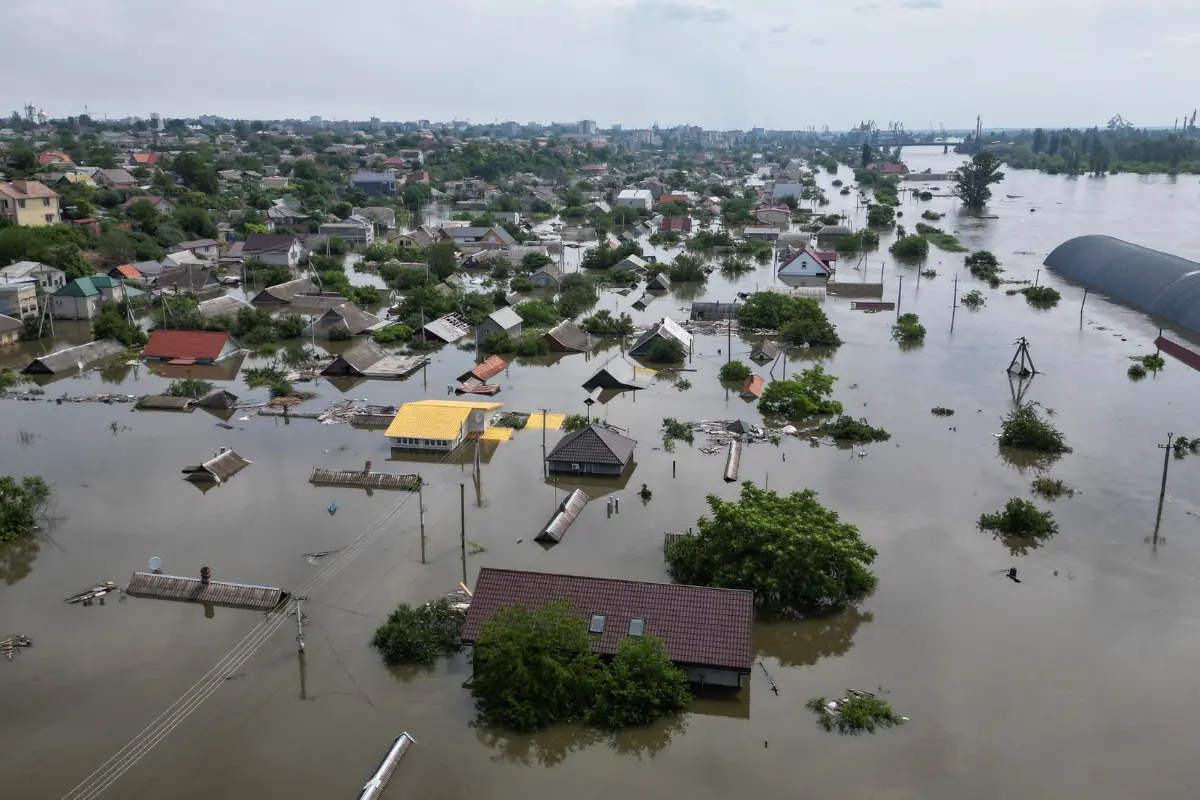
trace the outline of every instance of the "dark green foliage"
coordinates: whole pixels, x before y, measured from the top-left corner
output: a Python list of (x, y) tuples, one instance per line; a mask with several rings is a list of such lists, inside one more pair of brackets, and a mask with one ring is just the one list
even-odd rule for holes
[(734, 382), (744, 382), (752, 373), (752, 368), (740, 361), (731, 361), (722, 365), (719, 371), (719, 377), (721, 381)]
[(269, 393), (272, 398), (284, 397), (292, 394), (294, 390), (293, 386), (285, 380), (281, 378), (273, 382), (269, 386)]
[(1165, 368), (1166, 363), (1164, 358), (1158, 354), (1148, 354), (1142, 356), (1137, 359), (1146, 370), (1157, 372)]
[(49, 500), (51, 492), (49, 485), (40, 477), (25, 477), (18, 480), (4, 475), (0, 480), (0, 543), (9, 542), (32, 534), (36, 529), (38, 518), (42, 515)]
[(733, 238), (726, 230), (702, 230), (695, 233), (691, 239), (691, 246), (697, 249), (732, 248), (736, 245)]
[(652, 341), (645, 353), (645, 358), (652, 363), (669, 364), (685, 361), (687, 353), (683, 345), (677, 340), (660, 336)]
[(980, 290), (975, 289), (961, 297), (960, 301), (964, 306), (970, 309), (975, 309), (985, 304), (985, 300), (984, 296)]
[(565, 603), (554, 603), (536, 612), (520, 606), (503, 607), (485, 621), (473, 649), (474, 680), (472, 690), (480, 715), (490, 723), (518, 731), (528, 731), (580, 718), (595, 695), (597, 678), (605, 667), (592, 651), (585, 621)]
[[(918, 198), (922, 201), (931, 201), (933, 198), (933, 194), (928, 191), (922, 191), (918, 193)], [(934, 219), (939, 218), (935, 216)]]
[(991, 197), (990, 185), (1003, 181), (1004, 173), (999, 171), (1001, 163), (998, 157), (991, 153), (983, 151), (974, 155), (971, 161), (964, 164), (955, 174), (955, 183), (954, 194), (962, 200), (965, 206), (972, 208), (984, 207)]
[(837, 214), (827, 214), (818, 218), (822, 225), (837, 225), (842, 221), (842, 217)]
[(370, 645), (379, 651), (385, 664), (389, 666), (410, 663), (426, 665), (431, 664), (439, 657), (452, 655), (461, 649), (460, 633), (465, 617), (462, 612), (453, 608), (445, 599), (415, 607), (402, 603), (389, 615), (386, 621), (375, 630)]
[(873, 204), (867, 206), (867, 224), (874, 227), (885, 227), (893, 225), (895, 220), (895, 209), (889, 205)]
[(663, 418), (664, 442), (684, 441), (691, 445), (694, 440), (694, 434), (690, 426), (673, 418)]
[(349, 341), (353, 338), (353, 334), (345, 325), (336, 325), (328, 329), (327, 336), (330, 341)]
[(4, 368), (0, 370), (0, 392), (7, 391), (21, 384), (25, 379), (25, 377), (9, 368)]
[(1058, 527), (1050, 512), (1040, 510), (1031, 502), (1018, 498), (1011, 498), (1007, 502), (1003, 511), (991, 514), (981, 514), (978, 524), (980, 529), (995, 532), (1002, 535), (1026, 538), (1043, 538), (1057, 533)]
[(555, 301), (559, 318), (573, 318), (598, 300), (598, 294), (594, 281), (586, 276), (573, 274), (565, 277), (560, 284), (558, 296)]
[(275, 362), (266, 366), (258, 367), (245, 367), (241, 373), (248, 387), (253, 388), (266, 387), (284, 379), (285, 373)]
[(890, 246), (889, 251), (898, 258), (905, 259), (918, 259), (925, 258), (929, 251), (929, 240), (924, 236), (914, 234), (899, 239)]
[(825, 372), (821, 365), (817, 364), (789, 380), (774, 380), (767, 384), (758, 403), (758, 408), (765, 413), (777, 414), (792, 420), (800, 420), (816, 415), (841, 414), (844, 408), (840, 402), (830, 399), (836, 377)]
[(775, 330), (783, 333), (791, 342), (807, 344), (811, 346), (830, 346), (842, 343), (834, 326), (828, 319), (820, 304), (812, 298), (794, 298), (774, 292), (755, 292), (738, 308), (738, 321), (743, 328)]
[(22, 328), (19, 335), (20, 341), (36, 341), (42, 338), (46, 338), (51, 336), (51, 326), (43, 321), (39, 316), (30, 316), (22, 320)]
[(999, 445), (1048, 454), (1071, 453), (1072, 449), (1066, 445), (1063, 435), (1054, 426), (1040, 418), (1032, 403), (1021, 405), (1009, 413), (1002, 423)]
[(372, 335), (375, 341), (381, 345), (402, 344), (412, 338), (414, 332), (412, 328), (402, 324), (395, 324), (374, 331)]
[(583, 319), (581, 327), (584, 331), (590, 334), (603, 337), (622, 337), (632, 335), (634, 328), (634, 324), (631, 316), (624, 312), (615, 317), (609, 309), (603, 309)]
[(551, 301), (538, 299), (539, 300), (527, 300), (516, 305), (514, 309), (521, 318), (524, 324), (533, 327), (548, 328), (554, 326), (561, 318), (555, 304)]
[(1046, 477), (1038, 477), (1033, 480), (1031, 486), (1033, 493), (1047, 499), (1056, 499), (1064, 495), (1069, 497), (1073, 497), (1076, 490), (1068, 485), (1060, 479), (1053, 479)]
[(943, 218), (945, 214), (926, 209), (921, 215), (924, 220), (937, 221)]
[(520, 292), (532, 291), (534, 287), (532, 280), (530, 278), (522, 276), (518, 276), (511, 279), (509, 286), (510, 290)]
[(999, 286), (999, 273), (1004, 271), (1000, 266), (997, 258), (990, 251), (979, 251), (965, 257), (964, 262), (974, 277), (988, 281), (993, 288)]
[(926, 334), (926, 328), (919, 323), (919, 316), (913, 313), (906, 313), (899, 316), (896, 323), (892, 325), (891, 337), (903, 345), (915, 345), (923, 342)]
[(199, 399), (211, 393), (214, 387), (212, 383), (204, 380), (194, 378), (174, 379), (167, 388), (166, 395)]
[(699, 519), (696, 536), (685, 537), (668, 551), (667, 560), (672, 577), (680, 583), (754, 590), (756, 603), (776, 610), (791, 611), (840, 607), (867, 596), (876, 585), (876, 577), (867, 569), (878, 553), (863, 541), (856, 527), (839, 521), (837, 514), (821, 505), (812, 489), (785, 495), (756, 488), (752, 482), (743, 482), (739, 501), (727, 502), (712, 494), (706, 498), (713, 516)]
[(889, 703), (881, 698), (851, 692), (838, 703), (836, 716), (828, 707), (826, 698), (822, 696), (810, 698), (805, 707), (818, 715), (818, 724), (826, 731), (838, 730), (841, 735), (859, 735), (863, 733), (875, 733), (877, 727), (891, 727), (904, 724), (904, 718), (894, 713)]
[(636, 255), (641, 256), (643, 252), (641, 246), (635, 242), (627, 242), (615, 248), (603, 247), (596, 247), (588, 249), (584, 254), (581, 261), (582, 268), (586, 270), (603, 269), (608, 269), (624, 260), (628, 255)]
[(1042, 307), (1051, 307), (1057, 304), (1061, 298), (1061, 294), (1056, 289), (1046, 286), (1030, 286), (1020, 290), (1030, 305), (1034, 305)]
[(841, 415), (833, 422), (823, 426), (822, 431), (838, 442), (861, 443), (885, 441), (890, 440), (890, 435), (885, 429), (872, 427), (865, 418), (856, 420), (847, 415)]
[(721, 261), (720, 270), (723, 276), (737, 276), (754, 270), (754, 266), (750, 263), (742, 259), (735, 256), (727, 256)]
[(92, 323), (93, 336), (97, 339), (111, 338), (115, 339), (128, 347), (140, 347), (146, 344), (148, 337), (136, 324), (128, 322), (126, 317), (115, 303), (110, 302), (104, 305), (99, 316)]
[(569, 433), (587, 427), (590, 423), (588, 419), (585, 415), (577, 414), (571, 414), (565, 416), (562, 428), (565, 433)]
[(667, 272), (671, 282), (703, 282), (707, 280), (708, 273), (700, 259), (684, 255), (679, 255), (674, 260)]
[(624, 638), (618, 646), (617, 653), (607, 667), (599, 673), (592, 704), (584, 716), (588, 722), (605, 728), (616, 729), (637, 725), (646, 725), (664, 716), (685, 709), (691, 698), (687, 673), (671, 662), (661, 640), (651, 635)]
[(1146, 368), (1139, 362), (1135, 362), (1128, 367), (1127, 374), (1130, 378), (1136, 381), (1144, 378), (1147, 374)]

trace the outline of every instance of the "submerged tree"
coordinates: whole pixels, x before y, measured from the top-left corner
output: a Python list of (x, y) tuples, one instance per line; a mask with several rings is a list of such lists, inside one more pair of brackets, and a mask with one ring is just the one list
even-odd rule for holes
[(1005, 173), (998, 171), (1002, 163), (998, 157), (991, 153), (984, 151), (976, 155), (955, 172), (955, 183), (954, 194), (962, 200), (965, 206), (972, 208), (981, 208), (990, 200), (992, 193), (989, 186), (1003, 180)]
[(857, 527), (840, 521), (837, 514), (820, 503), (812, 489), (785, 495), (759, 489), (751, 482), (744, 482), (739, 500), (732, 503), (710, 494), (707, 500), (713, 516), (699, 519), (697, 536), (685, 537), (670, 548), (667, 559), (672, 577), (683, 583), (728, 588), (752, 589), (760, 606), (787, 611), (841, 607), (868, 595), (878, 582), (868, 568), (878, 553), (860, 537)]

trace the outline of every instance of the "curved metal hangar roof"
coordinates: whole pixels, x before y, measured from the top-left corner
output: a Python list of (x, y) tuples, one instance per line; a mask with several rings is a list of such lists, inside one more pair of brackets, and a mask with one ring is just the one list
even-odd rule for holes
[(1105, 235), (1085, 235), (1068, 240), (1053, 250), (1044, 261), (1044, 265), (1081, 284), (1105, 293), (1113, 299), (1196, 333), (1200, 333), (1200, 264), (1177, 256), (1147, 248)]

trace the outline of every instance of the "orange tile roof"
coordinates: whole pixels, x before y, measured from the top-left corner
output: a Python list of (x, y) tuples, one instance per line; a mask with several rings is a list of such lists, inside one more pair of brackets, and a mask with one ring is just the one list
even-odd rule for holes
[(141, 356), (148, 358), (212, 360), (219, 358), (224, 347), (230, 336), (227, 332), (172, 330), (159, 329), (154, 331), (143, 351)]
[(44, 198), (59, 198), (58, 194), (40, 182), (31, 180), (26, 182), (23, 190), (17, 186), (17, 182), (0, 183), (0, 193), (15, 199)]
[(131, 264), (124, 264), (116, 267), (115, 270), (125, 277), (135, 279), (140, 279), (144, 277), (140, 271)]

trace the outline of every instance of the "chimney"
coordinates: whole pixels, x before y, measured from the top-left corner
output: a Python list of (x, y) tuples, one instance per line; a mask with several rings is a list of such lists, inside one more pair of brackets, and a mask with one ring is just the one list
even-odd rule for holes
[(200, 579), (202, 583), (207, 584), (210, 582), (211, 576), (211, 569), (207, 566), (202, 566), (200, 573)]
[(12, 184), (13, 188), (23, 193), (27, 193), (28, 189), (28, 181), (25, 179), (13, 179)]
[(371, 473), (372, 463), (370, 460), (366, 461), (363, 473), (364, 475), (368, 475)]

